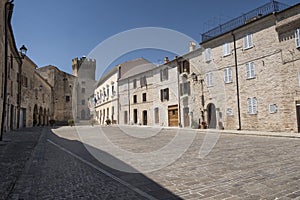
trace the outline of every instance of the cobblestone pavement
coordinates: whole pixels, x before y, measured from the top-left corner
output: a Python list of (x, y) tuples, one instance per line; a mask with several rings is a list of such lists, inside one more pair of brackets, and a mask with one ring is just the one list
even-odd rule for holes
[[(0, 195), (4, 200), (7, 196), (11, 199), (300, 199), (300, 138), (239, 135), (235, 134), (221, 134), (216, 144), (210, 153), (205, 158), (199, 158), (199, 150), (206, 136), (213, 133), (198, 132), (189, 149), (177, 160), (166, 167), (159, 170), (147, 173), (136, 173), (132, 174), (114, 170), (100, 163), (88, 153), (81, 142), (74, 127), (62, 127), (53, 130), (54, 133), (45, 128), (36, 148), (32, 151), (41, 132), (34, 133), (32, 137), (18, 139), (27, 143), (28, 152), (20, 150), (7, 151), (15, 145), (26, 149), (26, 145), (12, 142), (0, 147), (1, 153), (1, 184)], [(163, 129), (157, 135), (147, 138), (137, 138), (124, 133), (117, 127), (101, 127), (112, 143), (128, 151), (135, 152), (150, 152), (161, 148), (170, 142), (176, 133), (176, 129)], [(152, 128), (134, 127), (129, 129), (133, 133), (143, 135)], [(88, 133), (101, 128), (98, 126), (86, 126), (80, 131)], [(14, 163), (18, 169), (16, 175), (10, 175), (9, 169)], [(187, 134), (193, 130), (191, 130), (181, 130)], [(21, 165), (25, 166), (24, 170), (20, 170)], [(164, 160), (163, 155), (157, 160)], [(96, 150), (101, 152), (101, 147)], [(31, 138), (31, 142), (25, 142)], [(14, 157), (16, 153), (20, 157)]]
[(34, 148), (37, 144), (41, 134), (41, 129), (37, 128), (31, 129), (33, 128), (28, 128), (21, 131), (15, 131), (4, 134), (3, 139), (5, 141), (0, 143), (0, 199), (6, 199), (10, 193), (14, 188), (16, 182), (21, 175), (24, 167), (26, 163), (30, 158)]

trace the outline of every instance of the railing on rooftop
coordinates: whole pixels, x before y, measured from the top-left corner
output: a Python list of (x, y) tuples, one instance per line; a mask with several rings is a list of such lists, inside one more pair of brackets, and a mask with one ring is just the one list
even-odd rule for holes
[(288, 5), (275, 1), (272, 1), (268, 3), (249, 12), (231, 20), (212, 29), (202, 34), (202, 42), (204, 42), (211, 39), (230, 31), (235, 29), (249, 22), (274, 12), (278, 12), (283, 10), (289, 7)]

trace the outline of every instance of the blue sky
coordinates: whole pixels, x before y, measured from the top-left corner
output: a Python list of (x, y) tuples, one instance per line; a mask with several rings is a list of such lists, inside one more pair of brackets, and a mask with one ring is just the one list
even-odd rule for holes
[[(71, 73), (71, 62), (72, 58), (88, 55), (99, 43), (114, 35), (131, 29), (145, 27), (160, 27), (174, 30), (185, 34), (198, 42), (200, 41), (200, 34), (218, 25), (264, 4), (271, 0), (226, 0), (228, 1), (214, 0), (207, 1), (199, 0), (88, 0), (15, 0), (15, 6), (12, 23), (16, 40), (18, 46), (25, 44), (28, 49), (28, 56), (40, 67), (51, 64), (57, 66), (66, 72)], [(137, 57), (143, 57), (153, 62), (157, 63), (161, 62), (166, 55), (170, 56), (174, 54), (158, 50), (148, 50), (146, 51), (136, 51), (118, 59), (113, 64)], [(285, 4), (292, 5), (299, 3), (299, 0), (282, 0), (281, 2)]]

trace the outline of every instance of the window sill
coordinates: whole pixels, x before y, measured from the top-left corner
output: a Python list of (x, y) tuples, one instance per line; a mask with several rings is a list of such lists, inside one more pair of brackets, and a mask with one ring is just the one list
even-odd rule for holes
[(244, 47), (243, 49), (244, 51), (247, 50), (251, 49), (255, 46), (251, 46), (249, 47)]
[(224, 57), (222, 58), (227, 57), (231, 56), (231, 53), (228, 54), (222, 56)]
[(232, 84), (234, 82), (232, 81), (228, 82), (223, 82), (226, 84)]
[(248, 80), (256, 79), (255, 75), (254, 77), (251, 77), (245, 79)]

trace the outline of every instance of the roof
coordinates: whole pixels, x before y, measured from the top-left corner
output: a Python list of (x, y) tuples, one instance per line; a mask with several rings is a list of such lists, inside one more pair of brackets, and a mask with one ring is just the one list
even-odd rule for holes
[(156, 65), (143, 58), (139, 58), (137, 59), (125, 62), (117, 66), (121, 67), (120, 68), (120, 75), (119, 73), (120, 80), (121, 80), (137, 75), (150, 70), (156, 68)]
[(276, 1), (272, 1), (268, 3), (266, 3), (266, 4), (238, 17), (231, 20), (212, 29), (202, 34), (202, 40), (201, 44), (211, 40), (222, 35), (241, 27), (251, 22), (256, 21), (256, 20), (269, 15), (273, 13), (279, 12), (287, 8), (288, 8), (288, 6), (282, 3)]

